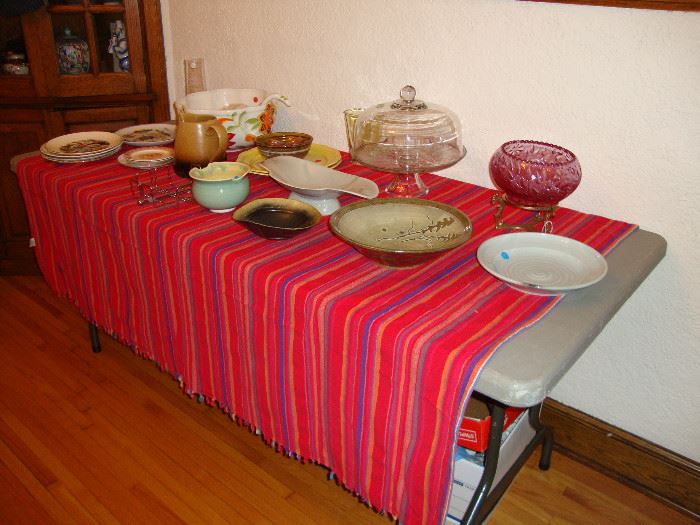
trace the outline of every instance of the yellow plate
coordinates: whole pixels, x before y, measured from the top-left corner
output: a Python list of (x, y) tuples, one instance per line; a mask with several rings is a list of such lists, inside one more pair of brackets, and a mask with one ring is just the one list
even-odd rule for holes
[[(312, 144), (308, 153), (303, 159), (317, 163), (330, 168), (337, 166), (341, 161), (341, 155), (338, 150), (321, 144)], [(250, 166), (251, 172), (262, 175), (269, 175), (268, 171), (261, 163), (266, 160), (257, 147), (245, 151), (239, 154), (237, 161), (244, 163)]]

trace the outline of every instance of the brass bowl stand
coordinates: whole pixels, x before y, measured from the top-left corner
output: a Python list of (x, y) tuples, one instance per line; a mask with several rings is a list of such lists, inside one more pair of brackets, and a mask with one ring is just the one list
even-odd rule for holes
[[(542, 223), (541, 231), (544, 233), (552, 233), (553, 227), (552, 219), (558, 206), (557, 204), (539, 207), (537, 206), (527, 206), (515, 204), (509, 201), (506, 195), (494, 194), (491, 199), (491, 204), (498, 206), (495, 214), (496, 226), (497, 229), (507, 229), (519, 231), (535, 231), (538, 224)], [(536, 212), (536, 214), (527, 221), (520, 224), (508, 224), (502, 218), (503, 210), (506, 204), (524, 210)]]

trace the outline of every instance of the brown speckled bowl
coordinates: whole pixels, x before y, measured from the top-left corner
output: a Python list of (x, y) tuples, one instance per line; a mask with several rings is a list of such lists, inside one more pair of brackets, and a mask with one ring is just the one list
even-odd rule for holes
[(275, 132), (256, 137), (256, 145), (259, 151), (264, 157), (269, 158), (282, 155), (289, 155), (302, 158), (307, 154), (313, 141), (313, 137), (305, 133), (297, 132)]

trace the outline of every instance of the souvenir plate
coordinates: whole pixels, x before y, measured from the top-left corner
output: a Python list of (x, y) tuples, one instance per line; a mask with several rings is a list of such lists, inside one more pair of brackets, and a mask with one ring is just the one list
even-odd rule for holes
[(172, 148), (162, 147), (141, 147), (125, 152), (123, 155), (125, 159), (131, 162), (156, 162), (169, 159), (174, 157), (174, 151)]
[(128, 127), (118, 130), (116, 133), (121, 136), (126, 144), (136, 146), (155, 146), (168, 144), (174, 141), (176, 126), (172, 124), (145, 124)]
[(40, 151), (46, 155), (61, 158), (68, 158), (93, 157), (105, 152), (118, 149), (123, 142), (122, 137), (114, 133), (106, 132), (93, 131), (68, 134), (50, 140), (41, 146)]
[(165, 147), (141, 147), (126, 152), (118, 157), (118, 162), (129, 167), (145, 168), (161, 166), (169, 163), (174, 160), (174, 149)]
[[(313, 143), (311, 146), (309, 152), (303, 159), (318, 163), (323, 166), (331, 168), (337, 166), (341, 161), (341, 155), (339, 151), (328, 146)], [(248, 164), (251, 168), (251, 172), (262, 175), (269, 175), (268, 171), (262, 164), (266, 159), (259, 151), (257, 147), (241, 152), (237, 158), (238, 162), (242, 162)]]
[(539, 295), (561, 295), (571, 291), (591, 286), (604, 278), (607, 272), (607, 262), (601, 254), (584, 243), (558, 235), (539, 233), (524, 232), (499, 235), (482, 243), (477, 250), (477, 259), (484, 269), (502, 281), (523, 292)]

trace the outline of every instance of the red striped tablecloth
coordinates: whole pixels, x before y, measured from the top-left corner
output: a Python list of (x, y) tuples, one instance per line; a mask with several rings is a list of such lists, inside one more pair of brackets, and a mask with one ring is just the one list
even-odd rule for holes
[[(395, 516), (405, 525), (442, 523), (450, 490), (456, 427), (479, 370), (500, 344), (541, 318), (558, 303), (556, 298), (521, 294), (493, 278), (480, 267), (475, 256), (479, 243), (496, 234), (491, 203), (491, 190), (433, 175), (423, 176), (430, 189), (429, 198), (460, 208), (474, 223), (472, 240), (433, 262), (408, 270), (389, 269), (369, 260), (330, 233), (325, 217), (321, 224), (292, 240), (274, 241), (259, 238), (232, 220), (229, 214), (213, 214), (193, 202), (174, 207), (138, 206), (129, 186), (135, 170), (118, 164), (115, 158), (84, 164), (55, 164), (33, 156), (18, 164), (18, 177), (27, 205), (39, 264), (52, 289), (74, 302), (84, 316), (175, 376), (189, 395), (200, 395), (256, 430), (271, 444), (285, 452), (329, 467), (340, 483), (374, 508)], [(556, 233), (580, 240), (605, 253), (636, 228), (630, 224), (560, 208), (555, 217)], [(251, 198), (286, 196), (287, 192), (267, 177), (250, 174)], [(345, 161), (340, 170), (374, 179), (381, 187), (392, 178)], [(516, 222), (527, 215), (512, 211), (503, 218)]]

